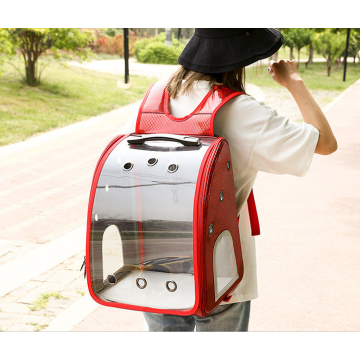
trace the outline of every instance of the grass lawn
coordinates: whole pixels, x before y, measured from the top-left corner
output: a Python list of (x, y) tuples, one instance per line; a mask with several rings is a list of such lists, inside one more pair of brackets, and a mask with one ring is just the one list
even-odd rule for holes
[(42, 84), (37, 87), (31, 87), (21, 82), (20, 76), (12, 66), (5, 64), (3, 73), (0, 77), (0, 146), (24, 140), (34, 135), (98, 115), (142, 99), (150, 84), (157, 80), (139, 76), (131, 76), (130, 80), (132, 85), (128, 90), (117, 88), (117, 80), (124, 80), (123, 76), (97, 72), (75, 67), (65, 68), (57, 62), (51, 62), (43, 72)]
[[(299, 72), (307, 87), (311, 90), (343, 91), (357, 80), (360, 79), (360, 63), (356, 63), (355, 67), (351, 62), (347, 64), (346, 82), (343, 82), (343, 67), (339, 68), (338, 71), (335, 71), (335, 65), (333, 65), (330, 77), (327, 76), (326, 63), (314, 63), (305, 68), (305, 64), (301, 63), (299, 67)], [(281, 86), (274, 81), (267, 71), (267, 65), (261, 65), (263, 66), (249, 67), (246, 71), (246, 77), (247, 81), (260, 87), (281, 88)]]

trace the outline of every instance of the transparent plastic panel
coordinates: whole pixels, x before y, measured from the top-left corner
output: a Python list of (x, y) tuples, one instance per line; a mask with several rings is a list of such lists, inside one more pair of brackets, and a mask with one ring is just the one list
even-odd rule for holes
[(199, 169), (206, 151), (215, 138), (201, 138), (202, 143), (198, 146), (193, 145), (185, 146), (177, 142), (165, 141), (147, 141), (141, 145), (130, 145), (127, 141), (131, 136), (118, 144), (106, 160), (99, 178), (93, 205), (90, 252), (92, 286), (94, 291), (101, 300), (153, 308), (183, 310), (191, 309), (195, 302), (195, 295), (193, 261), (193, 216), (194, 196)]
[(103, 263), (103, 278), (107, 278), (108, 274), (112, 274), (117, 271), (120, 265), (121, 268), (124, 264), (122, 250), (122, 245), (120, 233), (118, 228), (114, 225), (110, 225), (104, 232), (103, 237), (103, 259), (107, 259)]
[(233, 244), (233, 240), (231, 234), (228, 230), (224, 230), (218, 237), (215, 243), (214, 248), (213, 258), (214, 274), (215, 296), (215, 301), (217, 301), (231, 286), (239, 277), (237, 270), (236, 262)]

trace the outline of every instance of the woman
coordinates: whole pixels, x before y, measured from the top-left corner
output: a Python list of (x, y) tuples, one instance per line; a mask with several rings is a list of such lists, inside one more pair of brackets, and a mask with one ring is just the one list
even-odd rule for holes
[[(246, 200), (254, 184), (258, 170), (276, 174), (291, 174), (297, 176), (304, 176), (308, 170), (314, 153), (325, 155), (333, 153), (337, 148), (337, 143), (329, 124), (321, 110), (306, 87), (298, 72), (296, 62), (287, 60), (271, 61), (268, 70), (274, 81), (288, 89), (296, 101), (305, 122), (300, 124), (291, 121), (256, 99), (245, 93), (245, 67), (259, 60), (267, 58), (276, 52), (283, 44), (283, 37), (280, 32), (274, 29), (195, 29), (194, 34), (178, 59), (180, 66), (166, 86), (170, 96), (169, 110), (172, 117), (181, 118), (191, 113), (201, 102), (214, 85), (225, 85), (244, 94), (233, 98), (223, 105), (215, 116), (214, 131), (216, 135), (226, 138), (230, 146), (238, 211), (240, 215), (240, 234), (244, 265), (244, 276), (240, 284), (232, 294), (230, 302), (221, 304), (209, 317), (180, 316), (144, 313), (150, 331), (193, 331), (196, 324), (196, 331), (247, 331), (250, 313), (250, 302), (257, 297), (255, 249), (254, 239), (251, 234)], [(134, 132), (138, 111), (137, 110), (121, 130), (125, 133)]]

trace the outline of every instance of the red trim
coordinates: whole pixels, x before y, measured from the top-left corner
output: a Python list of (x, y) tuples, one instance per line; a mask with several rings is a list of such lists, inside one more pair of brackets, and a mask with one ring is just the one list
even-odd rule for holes
[(137, 134), (139, 134), (139, 129), (141, 117), (144, 106), (147, 99), (149, 95), (151, 90), (155, 84), (154, 82), (149, 88), (143, 100), (139, 109), (139, 110), (136, 123), (135, 132)]
[(254, 189), (252, 189), (247, 200), (249, 214), (251, 227), (252, 235), (255, 236), (260, 235), (260, 228), (258, 216), (254, 197), (253, 190)]
[(201, 290), (202, 280), (200, 265), (201, 263), (201, 242), (203, 230), (202, 227), (202, 214), (203, 213), (199, 212), (200, 208), (199, 204), (204, 195), (204, 174), (206, 171), (204, 169), (208, 159), (211, 155), (213, 151), (214, 146), (220, 140), (216, 140), (210, 145), (205, 154), (201, 163), (199, 170), (198, 177), (196, 181), (196, 185), (194, 198), (193, 221), (193, 257), (194, 275), (197, 274), (197, 277), (195, 277), (195, 304), (190, 315), (194, 314), (196, 310), (199, 310), (199, 304), (202, 302), (200, 288)]
[[(252, 236), (255, 236), (260, 235), (260, 228), (258, 216), (254, 197), (253, 193), (253, 189), (252, 189), (247, 200), (249, 216), (251, 229)], [(240, 219), (240, 215), (238, 215), (238, 224)]]
[(176, 121), (184, 121), (186, 120), (195, 114), (205, 103), (212, 93), (213, 91), (212, 89), (209, 91), (200, 103), (191, 114), (185, 116), (181, 118), (174, 117), (174, 116), (170, 114), (169, 109), (169, 94), (165, 87), (164, 111), (165, 115), (171, 120)]
[[(199, 210), (198, 201), (200, 188), (203, 183), (204, 174), (204, 168), (211, 153), (214, 147), (221, 139), (219, 138), (210, 145), (205, 154), (201, 163), (196, 185), (194, 204), (194, 210), (193, 219), (195, 225), (193, 229), (194, 238), (193, 243), (194, 275), (195, 289), (195, 303), (193, 308), (186, 311), (167, 310), (117, 303), (107, 302), (99, 299), (92, 289), (91, 281), (90, 260), (90, 245), (91, 223), (91, 219), (93, 203), (96, 191), (96, 187), (103, 165), (110, 154), (120, 141), (121, 141), (130, 135), (122, 135), (114, 139), (107, 147), (101, 157), (95, 170), (90, 195), (88, 212), (87, 225), (86, 253), (87, 281), (89, 292), (92, 298), (98, 303), (104, 306), (140, 311), (185, 316), (190, 315), (194, 315), (199, 308), (200, 300), (200, 281), (201, 277), (199, 271), (199, 265), (200, 245), (199, 236), (202, 237), (202, 229), (197, 229), (197, 220), (199, 216)], [(195, 275), (198, 274), (198, 279)]]
[(214, 133), (214, 122), (217, 111), (225, 104), (231, 99), (236, 96), (242, 95), (244, 93), (238, 92), (234, 92), (222, 101), (215, 109), (212, 114), (210, 121), (210, 136), (215, 136)]
[[(216, 145), (221, 141), (221, 138), (217, 138), (209, 147), (204, 157), (199, 170), (199, 175), (197, 179), (196, 188), (194, 198), (193, 223), (193, 256), (194, 274), (198, 274), (198, 278), (195, 278), (195, 299), (196, 299), (194, 308), (198, 310), (197, 313), (202, 313), (202, 309), (198, 305), (202, 302), (200, 289), (202, 284), (202, 269), (200, 268), (201, 264), (201, 247), (203, 243), (202, 239), (203, 229), (202, 212), (199, 212), (206, 188), (204, 185), (204, 179), (206, 175), (209, 171), (210, 166), (207, 161), (217, 147)], [(206, 164), (208, 165), (206, 169), (204, 169)]]
[(91, 283), (90, 252), (90, 246), (91, 224), (91, 219), (94, 199), (97, 185), (99, 177), (101, 173), (102, 168), (106, 160), (114, 148), (124, 139), (130, 135), (121, 135), (114, 138), (107, 146), (100, 157), (95, 169), (94, 173), (90, 192), (88, 210), (87, 221), (86, 244), (86, 259), (87, 279), (87, 283), (90, 294), (95, 301), (99, 302), (99, 300), (93, 292)]

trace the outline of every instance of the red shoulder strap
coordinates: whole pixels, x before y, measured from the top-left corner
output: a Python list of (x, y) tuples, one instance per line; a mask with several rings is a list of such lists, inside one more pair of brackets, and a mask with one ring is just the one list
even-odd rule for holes
[[(138, 114), (135, 133), (139, 134), (152, 133), (164, 133), (180, 135), (214, 136), (214, 120), (218, 110), (231, 99), (242, 94), (226, 86), (214, 86), (207, 94), (195, 110), (190, 114), (181, 118), (175, 118), (168, 111), (169, 97), (166, 87), (169, 79), (164, 79), (151, 85), (146, 94), (141, 104)], [(254, 198), (252, 189), (248, 199), (248, 206), (252, 232), (253, 236), (260, 234), (259, 222)]]
[(248, 208), (250, 220), (252, 235), (255, 236), (260, 235), (260, 228), (258, 216), (254, 197), (253, 190), (254, 189), (252, 189), (248, 198), (247, 201)]
[(169, 79), (165, 79), (155, 83), (151, 86), (146, 94), (140, 107), (136, 125), (136, 133), (169, 133), (181, 135), (214, 136), (214, 121), (217, 111), (228, 101), (234, 97), (243, 94), (225, 86), (214, 86), (207, 94), (194, 111), (190, 114), (181, 118), (177, 118), (171, 115), (168, 108), (169, 102), (169, 94), (166, 88)]

